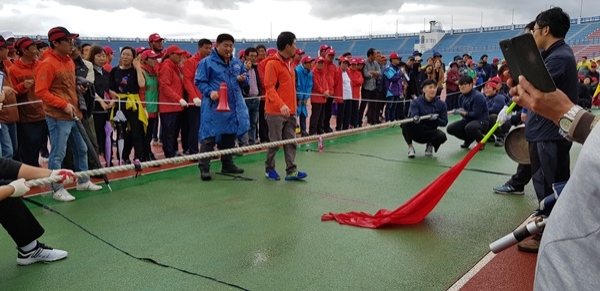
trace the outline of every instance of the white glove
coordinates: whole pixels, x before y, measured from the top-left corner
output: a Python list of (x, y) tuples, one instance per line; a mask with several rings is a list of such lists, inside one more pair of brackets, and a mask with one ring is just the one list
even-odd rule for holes
[(499, 123), (502, 125), (511, 119), (511, 116), (506, 113), (508, 109), (509, 108), (505, 105), (499, 113), (498, 112), (497, 122), (501, 122)]
[(201, 105), (201, 99), (197, 97), (195, 98), (193, 98), (193, 102), (195, 106), (200, 107)]
[(417, 124), (421, 123), (420, 122), (420, 116), (415, 116), (412, 118), (414, 123)]
[(30, 190), (30, 189), (25, 183), (25, 179), (21, 178), (10, 183), (9, 186), (11, 186), (15, 189), (13, 193), (9, 196), (12, 197), (20, 197), (22, 196)]
[(60, 169), (58, 170), (52, 170), (51, 175), (48, 177), (53, 178), (60, 178), (60, 180), (55, 183), (62, 184), (68, 184), (73, 182), (78, 179), (76, 175), (73, 171), (65, 169)]
[(182, 107), (187, 107), (188, 105), (188, 104), (184, 99), (180, 99), (179, 102), (180, 103)]
[(461, 115), (463, 111), (464, 113), (465, 111), (465, 109), (461, 108), (457, 108), (459, 109), (455, 109), (453, 113), (455, 115)]

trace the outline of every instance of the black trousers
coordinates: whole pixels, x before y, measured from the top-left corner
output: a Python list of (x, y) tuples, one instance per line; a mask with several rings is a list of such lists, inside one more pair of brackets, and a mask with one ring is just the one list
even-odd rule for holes
[(326, 104), (324, 103), (318, 104), (320, 103), (312, 103), (312, 105), (309, 124), (309, 135), (320, 134), (324, 133), (323, 122), (323, 120), (325, 116), (325, 112)]
[[(199, 153), (199, 140), (198, 135), (199, 137), (200, 119), (200, 107), (191, 106), (186, 109), (187, 111), (187, 123), (189, 132), (187, 136), (187, 148), (190, 154), (195, 154)], [(182, 146), (184, 140), (182, 135)]]
[[(346, 105), (348, 104), (349, 107), (351, 107), (349, 103), (351, 101), (349, 100), (345, 101), (343, 102), (345, 103), (338, 103), (336, 102), (338, 107), (337, 111), (336, 120), (336, 131), (339, 131), (343, 129), (344, 120), (346, 115)], [(346, 130), (348, 127), (348, 123), (346, 123)]]
[(570, 176), (570, 157), (569, 153), (572, 143), (566, 140), (561, 141), (529, 142), (529, 150), (531, 163), (532, 179), (538, 202), (553, 193), (552, 184), (554, 183), (567, 181)]
[(324, 117), (322, 123), (324, 124), (322, 125), (325, 132), (330, 132), (332, 131), (331, 127), (332, 107), (332, 105), (334, 100), (335, 99), (330, 97), (326, 99), (326, 101), (324, 109)]
[(11, 197), (0, 200), (0, 222), (14, 241), (18, 247), (23, 247), (42, 236), (44, 230), (25, 204), (22, 198), (9, 198)]
[(269, 132), (268, 125), (265, 118), (265, 100), (261, 98), (259, 108), (259, 129), (258, 131), (260, 142), (263, 143), (269, 142)]
[(43, 120), (42, 121), (23, 123), (17, 123), (17, 132), (19, 148), (14, 150), (19, 152), (14, 156), (20, 156), (20, 160), (24, 163), (31, 166), (39, 167), (39, 149), (46, 147), (48, 131), (47, 121)]
[(407, 144), (411, 144), (415, 142), (423, 144), (430, 143), (437, 150), (441, 144), (443, 144), (447, 139), (446, 134), (442, 131), (438, 129), (434, 129), (426, 128), (420, 124), (416, 124), (411, 122), (412, 123), (406, 123), (402, 125), (402, 133), (405, 140)]
[(532, 174), (531, 165), (522, 164), (518, 164), (517, 168), (516, 173), (512, 175), (510, 179), (508, 180), (507, 184), (511, 185), (514, 189), (522, 191), (524, 190), (525, 185), (527, 185), (532, 178)]
[(460, 139), (465, 141), (465, 144), (469, 145), (474, 141), (480, 141), (484, 136), (484, 132), (488, 127), (488, 122), (486, 121), (472, 120), (474, 121), (468, 121), (461, 119), (450, 124), (447, 128), (448, 134), (452, 135)]
[[(236, 134), (223, 134), (219, 143), (219, 150), (231, 149), (235, 147), (235, 142), (237, 137)], [(205, 153), (213, 151), (216, 143), (216, 137), (209, 137), (202, 140), (201, 143), (200, 152)], [(232, 154), (228, 155), (221, 155), (222, 168), (229, 168), (234, 166)], [(198, 166), (202, 172), (207, 172), (210, 170), (210, 158), (204, 158), (200, 160)]]
[(165, 158), (175, 157), (178, 152), (178, 145), (177, 141), (178, 135), (179, 124), (181, 112), (171, 112), (169, 113), (161, 113), (159, 114), (162, 131), (161, 138), (162, 142), (162, 146)]
[(153, 155), (151, 147), (151, 143), (153, 138), (153, 131), (152, 129), (157, 126), (158, 122), (158, 117), (150, 117), (152, 118), (148, 118), (148, 125), (147, 130), (145, 134), (143, 144), (146, 155), (145, 159), (142, 161), (148, 161), (151, 155)]
[[(380, 122), (379, 118), (380, 114), (379, 109), (380, 108), (378, 102), (375, 101), (378, 100), (378, 93), (379, 92), (375, 91), (364, 90), (364, 95), (361, 97), (364, 99), (368, 99), (367, 120), (368, 124), (376, 124)], [(362, 108), (362, 103), (361, 106)]]

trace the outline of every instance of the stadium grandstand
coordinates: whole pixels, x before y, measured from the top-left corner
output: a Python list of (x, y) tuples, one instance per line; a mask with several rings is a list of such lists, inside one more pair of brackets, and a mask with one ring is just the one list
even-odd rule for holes
[[(370, 47), (376, 48), (386, 55), (392, 52), (396, 52), (401, 56), (407, 57), (416, 50), (422, 52), (425, 58), (437, 51), (448, 58), (455, 55), (469, 54), (475, 59), (479, 59), (481, 55), (486, 54), (490, 57), (501, 57), (502, 55), (498, 44), (500, 40), (516, 36), (522, 33), (525, 24), (514, 24), (501, 26), (460, 29), (443, 30), (440, 23), (430, 20), (430, 29), (415, 33), (403, 33), (379, 35), (303, 38), (297, 39), (297, 46), (312, 55), (316, 55), (320, 45), (324, 43), (334, 47), (338, 53), (350, 52), (354, 55), (364, 55)], [(566, 40), (572, 47), (578, 61), (583, 55), (589, 58), (600, 57), (600, 16), (571, 19), (571, 27), (567, 35)], [(147, 37), (129, 38), (97, 37), (81, 37), (82, 42), (104, 46), (109, 46), (116, 51), (125, 46), (140, 47), (148, 47)], [(263, 44), (268, 47), (275, 47), (275, 39), (251, 39), (237, 38), (235, 46), (238, 50)], [(165, 39), (165, 47), (174, 44), (185, 50), (194, 53), (197, 49), (198, 38), (189, 39)], [(118, 53), (112, 62), (113, 66), (118, 64)], [(45, 40), (45, 36), (30, 36), (39, 40)]]

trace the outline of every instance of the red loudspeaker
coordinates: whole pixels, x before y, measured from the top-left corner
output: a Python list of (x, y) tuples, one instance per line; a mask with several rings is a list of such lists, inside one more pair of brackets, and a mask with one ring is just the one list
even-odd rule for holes
[(219, 102), (218, 106), (216, 110), (218, 112), (229, 112), (231, 111), (228, 105), (228, 92), (227, 85), (224, 81), (220, 84), (219, 95)]

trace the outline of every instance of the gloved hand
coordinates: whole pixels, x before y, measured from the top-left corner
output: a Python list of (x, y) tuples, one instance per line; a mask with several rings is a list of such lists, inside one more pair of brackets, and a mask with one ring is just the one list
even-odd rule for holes
[(76, 175), (73, 171), (65, 169), (61, 169), (57, 170), (52, 170), (52, 171), (49, 177), (52, 178), (60, 178), (60, 180), (55, 183), (62, 184), (66, 184), (71, 183), (77, 180), (77, 176)]
[(180, 99), (179, 102), (180, 103), (182, 107), (187, 107), (188, 105), (188, 104), (184, 99)]
[(508, 109), (508, 106), (505, 105), (499, 113), (498, 112), (497, 122), (500, 122), (501, 126), (502, 125), (511, 119), (511, 116), (506, 113)]
[(419, 124), (420, 122), (420, 116), (415, 116), (413, 117), (413, 121), (415, 124)]
[(9, 186), (11, 186), (14, 188), (14, 192), (9, 196), (11, 197), (20, 197), (22, 196), (30, 190), (30, 189), (25, 183), (25, 179), (21, 178), (10, 183)]
[(430, 120), (432, 120), (433, 121), (438, 119), (439, 114), (432, 114), (430, 118)]
[(457, 108), (459, 109), (455, 109), (453, 113), (455, 115), (462, 115), (463, 111), (464, 112), (466, 111), (462, 108)]
[(200, 107), (201, 105), (201, 99), (197, 97), (195, 98), (193, 98), (193, 102), (195, 106)]

